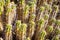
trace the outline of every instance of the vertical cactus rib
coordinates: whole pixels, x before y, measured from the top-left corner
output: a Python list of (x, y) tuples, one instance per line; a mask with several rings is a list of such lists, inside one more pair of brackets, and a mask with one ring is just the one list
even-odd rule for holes
[(41, 18), (38, 22), (35, 35), (35, 40), (36, 40), (37, 36), (39, 32), (39, 30), (40, 32), (42, 28), (43, 30), (44, 25), (44, 21), (45, 23), (44, 18)]
[(20, 31), (19, 33), (20, 30), (19, 30), (21, 26), (21, 22), (22, 21), (18, 20), (16, 22), (16, 30), (15, 28), (16, 39), (20, 40), (19, 39), (19, 35)]
[(0, 0), (0, 31), (3, 31), (3, 26), (2, 15), (4, 11), (3, 5), (4, 7), (4, 1)]
[(49, 33), (53, 32), (53, 26), (50, 26), (46, 27), (46, 32)]
[(54, 40), (59, 40), (59, 36), (55, 36), (51, 39)]
[(33, 35), (35, 30), (35, 22), (33, 21), (29, 21), (29, 22), (28, 26), (29, 24), (27, 32), (28, 35), (27, 36), (31, 38), (32, 38)]
[(60, 40), (60, 16), (59, 18), (60, 14), (60, 10), (59, 12), (60, 8), (60, 0), (0, 0), (0, 40)]
[(41, 30), (43, 31), (39, 32), (38, 36), (38, 40), (44, 40), (44, 39), (46, 35), (46, 31), (45, 30)]
[(25, 5), (25, 0), (19, 0), (19, 1), (17, 5), (17, 19), (19, 20), (23, 20), (23, 14), (24, 10), (26, 3)]
[(28, 20), (29, 12), (29, 5), (25, 5), (22, 17), (23, 17), (23, 22), (26, 22), (27, 18)]
[(12, 25), (8, 24), (6, 24), (5, 35), (5, 40), (12, 40)]
[(21, 21), (17, 20), (19, 21), (16, 21), (16, 30), (15, 28), (16, 32), (16, 37), (18, 40), (22, 40), (26, 39), (26, 31), (27, 25), (24, 23), (21, 24)]
[(31, 40), (28, 36), (26, 39), (27, 40)]

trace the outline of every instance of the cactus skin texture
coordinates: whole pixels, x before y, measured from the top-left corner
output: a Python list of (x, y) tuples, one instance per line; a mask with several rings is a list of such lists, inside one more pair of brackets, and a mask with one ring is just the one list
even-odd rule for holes
[(46, 35), (46, 31), (45, 30), (41, 30), (43, 31), (39, 32), (38, 37), (39, 35), (38, 40), (44, 40), (44, 39)]
[(5, 35), (5, 40), (12, 40), (12, 25), (8, 24), (6, 24)]
[(46, 29), (47, 33), (51, 33), (53, 30), (53, 26), (50, 26), (46, 27)]
[(60, 40), (60, 0), (0, 0), (0, 40)]
[(55, 36), (51, 39), (54, 40), (59, 40), (59, 36)]
[(16, 22), (16, 29), (15, 34), (16, 32), (16, 38), (19, 40), (23, 40), (27, 37), (25, 37), (26, 35), (26, 31), (27, 25), (25, 23), (21, 23), (21, 21), (19, 20), (17, 21)]

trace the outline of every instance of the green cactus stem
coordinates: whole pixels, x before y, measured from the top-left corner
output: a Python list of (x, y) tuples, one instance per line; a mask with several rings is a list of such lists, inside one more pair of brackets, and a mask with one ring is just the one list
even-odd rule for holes
[(45, 7), (43, 6), (40, 7), (40, 12), (43, 12), (45, 9)]
[(48, 20), (49, 19), (49, 15), (47, 14), (45, 14), (44, 17), (45, 20)]
[(21, 21), (18, 20), (16, 23), (16, 37), (18, 40), (22, 40), (26, 39), (26, 31), (27, 25), (24, 23), (21, 24)]
[(29, 7), (30, 6), (26, 5), (24, 11), (24, 15), (27, 16), (29, 12)]
[(4, 7), (4, 2), (1, 0), (0, 3), (0, 17), (2, 15), (4, 10), (3, 5)]
[(29, 24), (27, 32), (28, 35), (27, 36), (31, 38), (32, 38), (33, 35), (35, 30), (35, 22), (33, 21), (29, 21)]
[(36, 33), (35, 36), (35, 40), (38, 40), (36, 39), (37, 37), (40, 30), (41, 32), (41, 30), (44, 26), (44, 22), (45, 22), (43, 18), (41, 18), (37, 23)]
[(45, 8), (46, 7), (42, 6), (38, 8), (40, 9), (36, 10), (38, 11), (36, 15), (36, 23), (39, 19), (43, 18), (43, 15)]
[(48, 4), (51, 4), (52, 6), (53, 0), (47, 0)]
[(53, 7), (56, 12), (56, 14), (59, 10), (59, 6), (58, 5), (54, 5)]
[(46, 32), (49, 33), (53, 32), (53, 26), (50, 26), (46, 27)]
[(46, 31), (45, 30), (41, 30), (43, 31), (39, 32), (38, 36), (38, 40), (44, 40), (44, 39), (46, 35)]
[(34, 21), (36, 16), (35, 14), (31, 14), (29, 18), (29, 21)]
[(5, 40), (12, 40), (12, 25), (8, 24), (6, 25), (5, 34)]
[(26, 30), (27, 26), (25, 23), (21, 24), (20, 30), (19, 28), (20, 33), (19, 38), (20, 36), (19, 40), (23, 40), (26, 39)]
[(22, 21), (18, 20), (16, 22), (16, 30), (18, 31), (21, 26), (21, 22)]
[(10, 2), (10, 0), (5, 0), (6, 7)]
[(23, 23), (24, 17), (23, 16), (25, 8), (26, 5), (25, 0), (19, 0), (18, 4), (17, 5), (17, 18), (18, 20), (22, 20)]
[(44, 5), (45, 9), (48, 10), (49, 10), (50, 6), (50, 5), (45, 2)]
[(56, 19), (55, 18), (51, 18), (50, 20), (49, 18), (48, 25), (50, 25), (54, 26), (56, 21)]
[(29, 4), (28, 2), (30, 9), (29, 7), (30, 13), (31, 14), (35, 13), (36, 8), (36, 4), (33, 2), (29, 1)]
[(42, 17), (38, 22), (39, 27), (43, 26), (44, 24), (44, 19)]
[(54, 40), (59, 40), (59, 36), (55, 36), (51, 39)]
[(19, 35), (20, 31), (19, 33), (21, 25), (21, 21), (19, 20), (17, 20), (16, 23), (16, 29), (15, 30), (16, 38), (19, 40)]
[(51, 14), (52, 11), (52, 7), (49, 7), (49, 12), (48, 10), (49, 14)]
[(19, 3), (23, 5), (24, 5), (25, 1), (26, 0), (19, 0)]
[(60, 25), (60, 20), (56, 20), (56, 23), (59, 27)]
[(31, 40), (28, 36), (26, 39), (27, 40)]
[(54, 31), (56, 35), (60, 34), (60, 28), (56, 28), (55, 31)]
[(22, 18), (24, 23), (28, 18), (29, 14), (29, 6), (27, 5), (25, 5), (23, 14)]

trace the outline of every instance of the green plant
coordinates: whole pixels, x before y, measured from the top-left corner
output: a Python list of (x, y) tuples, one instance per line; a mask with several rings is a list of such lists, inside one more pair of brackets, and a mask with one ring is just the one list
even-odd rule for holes
[(56, 28), (55, 31), (54, 31), (56, 35), (60, 34), (60, 28)]
[(28, 31), (27, 35), (28, 34), (27, 36), (31, 38), (33, 36), (35, 29), (35, 22), (33, 21), (29, 21), (29, 26)]
[(8, 24), (6, 24), (5, 35), (5, 40), (12, 40), (12, 25)]
[(25, 23), (21, 23), (21, 21), (19, 20), (17, 21), (16, 22), (16, 32), (15, 30), (16, 34), (16, 37), (20, 40), (24, 40), (25, 38), (27, 25)]
[(47, 26), (46, 28), (46, 32), (49, 33), (51, 33), (53, 30), (53, 26)]
[(56, 20), (56, 23), (59, 27), (60, 24), (60, 20)]
[(41, 30), (43, 31), (39, 32), (38, 37), (40, 38), (37, 40), (44, 40), (44, 39), (46, 35), (46, 31), (45, 30)]
[(27, 40), (31, 40), (28, 36), (26, 39)]
[(60, 33), (60, 19), (58, 19), (58, 15), (60, 15), (57, 13), (60, 13), (59, 10), (60, 10), (59, 7), (60, 9), (59, 0), (0, 0), (0, 36), (2, 34), (1, 38), (2, 36), (4, 40), (60, 40), (59, 38), (60, 36), (59, 37)]
[(59, 40), (59, 36), (55, 36), (51, 39), (54, 40)]

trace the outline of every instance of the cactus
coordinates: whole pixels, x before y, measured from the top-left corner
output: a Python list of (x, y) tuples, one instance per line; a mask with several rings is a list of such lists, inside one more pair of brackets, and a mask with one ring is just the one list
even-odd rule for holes
[(50, 15), (46, 14), (44, 15), (44, 19), (45, 21), (44, 26), (47, 27), (49, 16)]
[(44, 27), (44, 22), (45, 22), (43, 18), (41, 18), (38, 22), (38, 30), (42, 30), (40, 29)]
[(5, 40), (12, 40), (12, 25), (8, 24), (6, 24), (5, 35)]
[(45, 20), (49, 19), (49, 15), (47, 14), (45, 14), (44, 17)]
[(59, 40), (59, 36), (55, 36), (51, 39), (54, 40)]
[(56, 28), (55, 31), (54, 31), (56, 35), (60, 34), (60, 28)]
[[(15, 6), (14, 2), (13, 2), (9, 3), (9, 4), (6, 8), (6, 14), (5, 12), (6, 19), (6, 23), (12, 24), (15, 19), (16, 15), (16, 4)], [(12, 13), (13, 13), (13, 14), (12, 15)]]
[(21, 21), (17, 20), (19, 21), (16, 21), (16, 38), (19, 40), (24, 40), (26, 35), (26, 31), (27, 25), (25, 23), (21, 24)]
[(52, 17), (55, 18), (56, 17), (59, 10), (59, 9), (58, 5), (53, 5), (53, 12)]
[(29, 18), (29, 21), (34, 21), (36, 16), (34, 15), (36, 14), (31, 14)]
[(2, 39), (5, 40), (60, 40), (60, 19), (57, 18), (59, 17), (57, 17), (60, 13), (59, 9), (60, 11), (60, 7), (59, 2), (60, 4), (59, 0), (0, 0), (0, 37), (4, 38)]
[(1, 0), (0, 5), (0, 14), (1, 16), (4, 10), (3, 5)]
[(25, 1), (26, 0), (19, 0), (19, 3), (23, 5), (24, 5)]
[(35, 30), (35, 22), (33, 21), (29, 21), (29, 26), (27, 32), (28, 35), (27, 36), (31, 38), (32, 38), (33, 35)]
[(59, 9), (58, 5), (54, 5), (53, 7), (56, 12), (56, 14), (59, 10), (58, 7)]
[(38, 22), (38, 24), (40, 27), (44, 25), (44, 19), (42, 17)]
[(47, 33), (51, 33), (53, 30), (53, 26), (48, 26), (47, 28), (46, 26), (46, 31)]
[(22, 17), (23, 17), (23, 22), (25, 22), (25, 19), (26, 21), (29, 15), (29, 6), (27, 5), (25, 5), (24, 10)]
[(44, 40), (44, 39), (46, 35), (46, 31), (44, 30), (43, 29), (40, 33), (39, 31), (38, 38), (39, 36), (38, 40)]
[(56, 21), (56, 19), (55, 18), (51, 18), (51, 20), (50, 18), (48, 24), (54, 26), (54, 25)]
[(21, 35), (21, 40), (27, 39), (26, 38), (26, 31), (27, 25), (24, 23), (23, 23), (20, 28), (21, 33), (20, 37)]
[(27, 40), (31, 40), (28, 36), (26, 39)]
[(10, 0), (5, 0), (6, 7), (7, 6), (8, 6), (10, 2)]
[(19, 40), (19, 35), (20, 31), (19, 33), (20, 30), (19, 30), (21, 26), (21, 22), (22, 21), (18, 20), (16, 22), (16, 29), (15, 30), (16, 38)]
[(29, 11), (29, 7), (30, 6), (26, 5), (24, 11), (24, 15), (27, 16), (29, 12), (28, 9)]
[(41, 31), (41, 28), (42, 30), (44, 26), (44, 22), (45, 22), (43, 18), (41, 18), (38, 22), (35, 35), (35, 40), (36, 40), (36, 39), (38, 35), (39, 31)]
[(17, 20), (16, 23), (16, 31), (18, 31), (21, 25), (21, 21), (19, 20)]
[(60, 26), (60, 20), (56, 20), (56, 24)]
[(50, 5), (45, 2), (44, 5), (45, 9), (48, 10), (49, 10)]
[(23, 16), (25, 5), (25, 0), (19, 0), (17, 7), (17, 19), (19, 20), (23, 20)]
[(1, 0), (0, 1), (0, 32), (3, 31), (3, 26), (2, 15), (4, 11), (4, 7), (3, 9), (4, 5), (4, 2)]
[(38, 11), (38, 14), (36, 14), (36, 22), (43, 17), (43, 13), (45, 9), (45, 8), (46, 7), (42, 6), (38, 8), (40, 9), (36, 10)]
[(45, 39), (48, 40), (50, 39)]
[(29, 0), (30, 12), (30, 14), (35, 13), (35, 12), (36, 8), (35, 10), (36, 6), (34, 2), (30, 2)]
[(50, 4), (52, 4), (53, 0), (48, 0), (47, 2)]
[(45, 9), (45, 7), (41, 6), (40, 8), (40, 12), (43, 12)]

